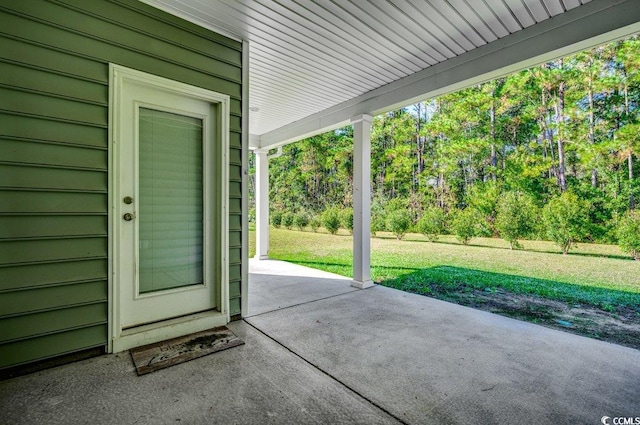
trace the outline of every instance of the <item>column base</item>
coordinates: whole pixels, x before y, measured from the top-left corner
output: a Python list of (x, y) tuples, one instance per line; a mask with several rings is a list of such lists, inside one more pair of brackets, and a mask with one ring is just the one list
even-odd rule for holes
[(357, 288), (361, 289), (365, 289), (371, 287), (373, 287), (375, 285), (373, 281), (369, 280), (363, 282), (354, 280), (351, 282), (351, 286)]
[(261, 260), (269, 260), (269, 259), (268, 255), (262, 255), (256, 254), (253, 258), (260, 261)]

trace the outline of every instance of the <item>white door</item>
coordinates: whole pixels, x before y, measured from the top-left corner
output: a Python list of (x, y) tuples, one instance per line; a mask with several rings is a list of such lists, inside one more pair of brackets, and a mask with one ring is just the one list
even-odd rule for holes
[(205, 312), (225, 313), (222, 291), (225, 230), (224, 176), (220, 136), (223, 132), (218, 102), (179, 90), (165, 90), (161, 84), (150, 84), (148, 78), (122, 78), (117, 88), (114, 123), (115, 145), (113, 152), (113, 192), (112, 203), (114, 274), (117, 322), (116, 334), (129, 329)]

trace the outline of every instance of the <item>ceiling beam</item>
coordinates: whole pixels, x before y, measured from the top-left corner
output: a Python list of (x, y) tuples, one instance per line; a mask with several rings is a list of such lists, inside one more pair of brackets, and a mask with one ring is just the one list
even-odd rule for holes
[(272, 148), (290, 143), (347, 125), (351, 117), (362, 114), (377, 115), (496, 78), (598, 45), (630, 35), (640, 31), (640, 8), (637, 0), (594, 0), (586, 4), (438, 64), (302, 119), (256, 137), (252, 137), (252, 147), (257, 148)]

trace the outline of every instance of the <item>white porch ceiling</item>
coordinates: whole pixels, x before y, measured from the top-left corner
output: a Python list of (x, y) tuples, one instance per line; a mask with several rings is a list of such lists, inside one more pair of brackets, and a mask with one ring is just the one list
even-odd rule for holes
[[(424, 82), (417, 88), (415, 84), (430, 75), (432, 79), (447, 68), (445, 64), (470, 56), (476, 50), (496, 53), (496, 48), (514, 46), (509, 40), (530, 27), (536, 27), (548, 21), (560, 21), (519, 39), (529, 39), (556, 31), (544, 47), (548, 51), (640, 21), (637, 11), (630, 16), (619, 16), (640, 7), (638, 0), (289, 0), (142, 0), (147, 3), (196, 23), (250, 43), (249, 97), (250, 101), (249, 129), (254, 147), (276, 146), (319, 131), (344, 125), (349, 113), (378, 113), (434, 94), (434, 89)], [(396, 91), (405, 86), (403, 95), (389, 101), (387, 106), (371, 101), (387, 92)], [(603, 29), (578, 28), (599, 22), (593, 15), (614, 10)], [(566, 44), (552, 38), (563, 33), (562, 25), (569, 25)], [(638, 29), (637, 25), (612, 36), (621, 36)], [(532, 57), (541, 53), (532, 48)]]

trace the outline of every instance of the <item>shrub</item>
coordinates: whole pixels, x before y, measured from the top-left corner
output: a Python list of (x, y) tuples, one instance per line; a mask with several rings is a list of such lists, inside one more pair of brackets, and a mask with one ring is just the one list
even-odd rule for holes
[(293, 225), (294, 219), (294, 214), (291, 212), (286, 212), (282, 214), (281, 225), (287, 229), (291, 229)]
[(629, 211), (627, 215), (621, 219), (618, 225), (617, 230), (618, 244), (623, 251), (629, 253), (635, 260), (640, 261), (640, 211)]
[(310, 220), (308, 215), (304, 212), (300, 212), (296, 214), (295, 213), (293, 220), (293, 224), (297, 229), (302, 231), (308, 225)]
[(564, 192), (559, 196), (552, 199), (545, 206), (543, 210), (543, 218), (546, 229), (547, 237), (561, 248), (564, 255), (568, 253), (569, 249), (573, 246), (587, 234), (589, 222), (588, 217), (589, 206), (587, 202), (581, 200), (574, 194), (570, 192)]
[(351, 208), (346, 208), (340, 211), (340, 222), (343, 228), (347, 229), (352, 235), (353, 233), (353, 209)]
[(271, 212), (270, 217), (271, 224), (276, 228), (280, 228), (280, 227), (282, 223), (282, 212), (276, 210)]
[(467, 202), (470, 207), (478, 211), (483, 217), (490, 232), (491, 235), (497, 235), (497, 230), (495, 224), (495, 222), (498, 210), (498, 205), (500, 198), (500, 187), (496, 182), (491, 181), (479, 184), (471, 187), (469, 192), (466, 197)]
[(322, 221), (323, 225), (327, 230), (332, 235), (336, 234), (339, 229), (340, 225), (339, 214), (337, 209), (332, 207), (327, 209), (322, 215)]
[(412, 223), (410, 213), (406, 210), (398, 209), (391, 212), (387, 215), (386, 222), (386, 226), (389, 231), (393, 232), (398, 240), (401, 240), (405, 234), (410, 228)]
[(393, 212), (397, 210), (409, 210), (409, 200), (405, 198), (399, 197), (395, 197), (397, 198), (390, 199), (387, 203), (385, 207), (385, 213), (389, 213)]
[(388, 202), (387, 201), (386, 196), (381, 193), (376, 193), (373, 197), (371, 203), (371, 215), (370, 228), (371, 234), (375, 237), (377, 232), (384, 231), (385, 229), (385, 207)]
[(309, 227), (310, 226), (313, 232), (317, 232), (319, 228), (322, 224), (320, 219), (318, 216), (314, 216), (310, 219), (309, 223)]
[(373, 236), (376, 236), (376, 233), (381, 231), (385, 231), (386, 230), (385, 221), (385, 216), (381, 213), (374, 213), (371, 218), (370, 229)]
[(429, 207), (424, 212), (417, 224), (417, 230), (428, 238), (429, 241), (434, 242), (438, 239), (439, 235), (443, 233), (445, 228), (445, 214), (442, 209), (435, 207)]
[(501, 237), (509, 243), (511, 249), (522, 247), (518, 240), (529, 236), (535, 231), (535, 223), (539, 213), (532, 197), (524, 193), (518, 191), (504, 192), (500, 197), (497, 207), (497, 212), (494, 224)]
[(480, 212), (473, 208), (469, 207), (463, 210), (458, 210), (453, 213), (453, 217), (451, 221), (451, 229), (461, 243), (467, 245), (473, 237), (482, 235), (484, 230), (484, 218)]

